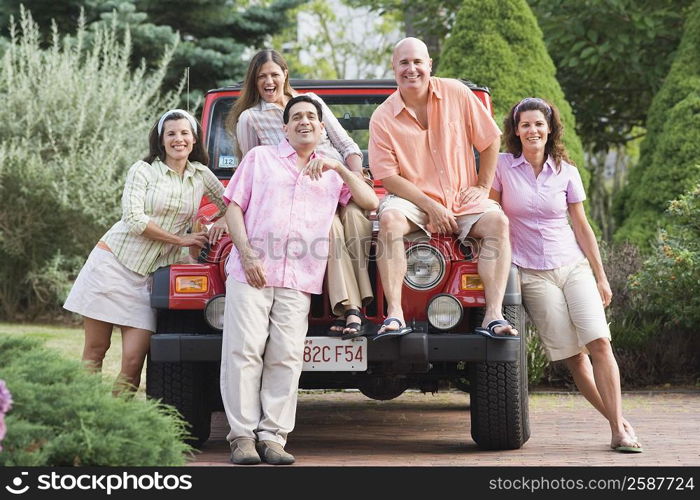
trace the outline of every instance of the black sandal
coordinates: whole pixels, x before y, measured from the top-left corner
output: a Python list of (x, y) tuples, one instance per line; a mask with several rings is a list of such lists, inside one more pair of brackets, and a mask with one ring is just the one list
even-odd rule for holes
[(352, 315), (360, 317), (360, 322), (353, 322), (345, 325), (343, 332), (347, 330), (355, 330), (350, 333), (344, 333), (340, 336), (342, 340), (346, 340), (355, 338), (366, 335), (365, 328), (366, 324), (363, 320), (363, 317), (359, 309), (352, 308), (345, 311), (345, 318)]
[[(341, 335), (346, 327), (346, 320), (343, 318), (335, 318), (331, 323), (327, 332), (328, 336), (332, 336), (336, 337)], [(339, 330), (332, 330), (333, 326), (339, 328)]]

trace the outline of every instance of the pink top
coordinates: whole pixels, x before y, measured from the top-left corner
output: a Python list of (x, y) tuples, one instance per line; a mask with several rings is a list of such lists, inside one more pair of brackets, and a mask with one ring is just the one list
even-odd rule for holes
[[(285, 138), (278, 146), (261, 146), (253, 148), (245, 155), (224, 192), (225, 203), (236, 202), (243, 211), (246, 230), (251, 246), (258, 251), (265, 271), (267, 286), (288, 288), (315, 294), (321, 293), (328, 253), (329, 233), (333, 216), (339, 202), (345, 206), (352, 195), (338, 173), (326, 170), (319, 181), (311, 180), (309, 176), (302, 174), (296, 166), (297, 154)], [(247, 282), (238, 251), (234, 246), (226, 264), (226, 272), (241, 282)]]
[(532, 167), (522, 154), (518, 159), (509, 153), (500, 153), (492, 189), (501, 193), (501, 205), (510, 222), (510, 233), (513, 263), (523, 268), (541, 270), (550, 270), (574, 263), (584, 258), (567, 218), (569, 203), (582, 202), (586, 197), (579, 172), (574, 166), (562, 161), (561, 170), (557, 173), (553, 159), (549, 156), (540, 175), (536, 178)]

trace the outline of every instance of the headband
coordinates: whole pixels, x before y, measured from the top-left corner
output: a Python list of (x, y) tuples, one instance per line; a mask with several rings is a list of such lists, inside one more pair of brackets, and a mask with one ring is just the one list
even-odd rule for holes
[(522, 106), (529, 103), (535, 103), (543, 105), (546, 109), (546, 116), (548, 119), (551, 118), (552, 110), (551, 106), (547, 102), (540, 98), (534, 97), (526, 97), (518, 103), (515, 107), (513, 111), (513, 116), (514, 120), (517, 114)]
[(159, 137), (162, 133), (162, 129), (164, 123), (168, 117), (174, 114), (182, 114), (189, 122), (195, 135), (197, 134), (197, 123), (194, 117), (186, 111), (181, 109), (171, 109), (163, 114), (160, 119), (157, 126), (157, 130)]

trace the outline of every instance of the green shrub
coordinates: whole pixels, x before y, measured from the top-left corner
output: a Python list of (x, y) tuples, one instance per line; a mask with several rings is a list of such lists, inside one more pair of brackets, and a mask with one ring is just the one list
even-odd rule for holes
[(91, 35), (88, 47), (86, 30), (81, 25), (74, 37), (60, 37), (55, 28), (49, 48), (42, 48), (40, 30), (24, 10), (17, 26), (13, 26), (10, 41), (5, 48), (0, 73), (0, 156), (0, 259), (5, 265), (0, 266), (0, 319), (28, 319), (40, 311), (51, 314), (59, 309), (71, 280), (100, 236), (119, 218), (121, 193), (127, 168), (148, 151), (147, 138), (149, 128), (162, 111), (176, 102), (178, 91), (161, 96), (161, 84), (172, 50), (166, 50), (160, 69), (153, 71), (129, 69), (130, 43), (128, 35), (122, 40), (117, 38), (115, 27), (98, 27)]
[(619, 362), (622, 382), (628, 386), (639, 386), (675, 383), (694, 384), (700, 376), (699, 367), (700, 340), (696, 333), (700, 310), (700, 183), (687, 193), (671, 203), (666, 214), (667, 228), (657, 231), (657, 244), (651, 255), (644, 260), (638, 250), (629, 244), (613, 246), (611, 250), (604, 249), (604, 256), (613, 294), (611, 330), (615, 352)]
[(543, 346), (538, 335), (535, 327), (531, 326), (528, 332), (527, 345), (528, 377), (528, 382), (530, 386), (536, 385), (542, 382), (545, 379), (548, 362)]
[(622, 223), (615, 235), (615, 241), (630, 241), (638, 245), (645, 254), (652, 250), (658, 226), (665, 227), (667, 223), (664, 213), (669, 202), (688, 190), (700, 179), (700, 170), (697, 166), (697, 145), (700, 141), (700, 47), (700, 2), (695, 2), (687, 18), (682, 39), (668, 75), (662, 87), (653, 99), (647, 117), (647, 133), (641, 146), (639, 162), (630, 172), (623, 195), (616, 202), (616, 212)]
[(571, 158), (580, 170), (586, 188), (591, 175), (584, 167), (583, 147), (575, 131), (575, 120), (571, 109), (555, 76), (555, 67), (548, 53), (536, 18), (525, 0), (465, 0), (458, 13), (450, 37), (446, 40), (440, 59), (440, 76), (466, 79), (491, 88), (497, 123), (501, 125), (509, 109), (524, 97), (533, 96), (544, 98), (555, 104), (560, 111), (564, 129), (564, 141)]
[(667, 328), (695, 332), (700, 321), (700, 182), (693, 189), (670, 204), (667, 214), (667, 229), (659, 231), (657, 245), (653, 253), (644, 263), (641, 270), (631, 277), (632, 305), (643, 317), (657, 320)]
[(152, 401), (128, 397), (114, 397), (111, 393), (112, 388), (97, 375), (87, 373), (80, 363), (64, 359), (35, 341), (24, 338), (0, 337), (0, 378), (5, 380), (13, 398), (13, 409), (6, 415), (7, 432), (0, 455), (0, 466), (170, 466), (183, 465), (189, 448), (182, 440), (185, 434), (185, 424), (173, 409)]

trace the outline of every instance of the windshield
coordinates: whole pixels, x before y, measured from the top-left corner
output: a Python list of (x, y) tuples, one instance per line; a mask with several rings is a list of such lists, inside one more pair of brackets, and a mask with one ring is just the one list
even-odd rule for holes
[[(367, 151), (369, 136), (369, 119), (378, 105), (386, 99), (387, 95), (378, 95), (325, 95), (321, 96), (343, 127), (363, 151), (364, 167), (368, 167)], [(209, 130), (208, 150), (210, 158), (210, 166), (219, 177), (230, 177), (238, 164), (238, 160), (235, 155), (234, 140), (225, 128), (226, 117), (233, 104), (235, 97), (220, 97), (213, 105)]]

